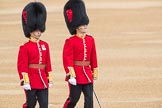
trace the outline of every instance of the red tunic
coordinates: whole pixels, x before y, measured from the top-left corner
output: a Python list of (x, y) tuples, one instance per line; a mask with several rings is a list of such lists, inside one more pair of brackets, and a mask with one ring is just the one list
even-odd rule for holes
[[(93, 77), (92, 75), (93, 69), (98, 67), (97, 62), (96, 50), (94, 38), (92, 36), (86, 35), (83, 39), (77, 36), (73, 36), (66, 40), (64, 45), (63, 52), (63, 60), (64, 68), (67, 75), (69, 72), (68, 66), (69, 67), (73, 67), (76, 75), (77, 84), (84, 84), (93, 83)], [(88, 66), (78, 66), (74, 65), (74, 61), (90, 61), (90, 65)], [(68, 80), (67, 76), (66, 78), (66, 82)], [(90, 83), (89, 81), (90, 79)]]
[[(21, 46), (20, 47), (18, 57), (17, 65), (18, 71), (21, 80), (23, 78), (22, 73), (23, 72), (24, 72), (28, 73), (30, 84), (32, 89), (39, 89), (48, 88), (48, 72), (52, 71), (51, 66), (50, 56), (49, 47), (47, 43), (41, 40), (40, 39), (38, 43), (30, 41)], [(46, 68), (45, 69), (29, 68), (28, 65), (31, 64), (45, 64), (46, 66)]]

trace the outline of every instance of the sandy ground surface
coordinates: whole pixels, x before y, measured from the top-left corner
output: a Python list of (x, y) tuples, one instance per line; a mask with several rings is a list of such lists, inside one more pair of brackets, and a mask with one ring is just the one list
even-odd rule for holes
[[(99, 80), (94, 84), (94, 88), (100, 101), (102, 108), (162, 108), (162, 0), (85, 0), (88, 15), (90, 19), (89, 32), (96, 40), (99, 65)], [(23, 35), (21, 23), (21, 13), (22, 9), (28, 2), (34, 0), (0, 0), (0, 77), (0, 108), (20, 108), (25, 99), (23, 90), (19, 85), (19, 79), (16, 66), (18, 49), (21, 44), (28, 40)], [(62, 64), (62, 50), (65, 39), (70, 36), (67, 30), (64, 20), (62, 11), (66, 0), (39, 0), (46, 5), (48, 13), (47, 25), (47, 29), (42, 38), (50, 44), (52, 64), (54, 75), (54, 84), (49, 93), (49, 104), (50, 108), (62, 108), (64, 102), (68, 95), (68, 90), (66, 82), (64, 80), (65, 73)], [(76, 107), (77, 108), (83, 108), (83, 94)], [(94, 96), (94, 108), (99, 108), (96, 100)]]

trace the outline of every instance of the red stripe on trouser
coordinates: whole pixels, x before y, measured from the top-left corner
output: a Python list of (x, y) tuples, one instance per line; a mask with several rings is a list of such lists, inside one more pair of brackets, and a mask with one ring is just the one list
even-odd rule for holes
[[(27, 103), (25, 102), (22, 107), (23, 108), (27, 108)], [(26, 91), (24, 90), (26, 99), (27, 101), (26, 92)]]
[[(63, 108), (67, 108), (68, 104), (70, 103), (70, 99), (71, 98), (68, 98), (64, 104)], [(69, 83), (68, 82), (69, 92), (69, 96), (70, 97), (70, 91), (71, 87)]]
[(63, 107), (63, 108), (67, 108), (68, 104), (70, 103), (70, 99), (67, 99)]
[(27, 108), (27, 103), (24, 103), (22, 107), (23, 108)]

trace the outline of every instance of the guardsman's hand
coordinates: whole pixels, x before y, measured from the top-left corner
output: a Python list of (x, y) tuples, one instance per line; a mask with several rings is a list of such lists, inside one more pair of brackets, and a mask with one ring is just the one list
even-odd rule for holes
[(73, 85), (77, 85), (76, 80), (76, 79), (72, 77), (72, 78), (69, 79), (68, 82)]

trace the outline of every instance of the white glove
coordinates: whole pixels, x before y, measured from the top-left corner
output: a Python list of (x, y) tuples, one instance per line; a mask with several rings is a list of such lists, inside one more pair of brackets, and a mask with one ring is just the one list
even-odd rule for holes
[(21, 86), (23, 87), (22, 88), (26, 90), (31, 90), (31, 88), (30, 84), (25, 84)]
[(97, 80), (96, 81), (94, 78), (93, 83), (96, 83)]
[(53, 84), (52, 83), (48, 83), (48, 84), (50, 88)]
[(76, 83), (76, 79), (74, 78), (70, 78), (68, 81), (69, 83), (73, 85), (78, 85)]

